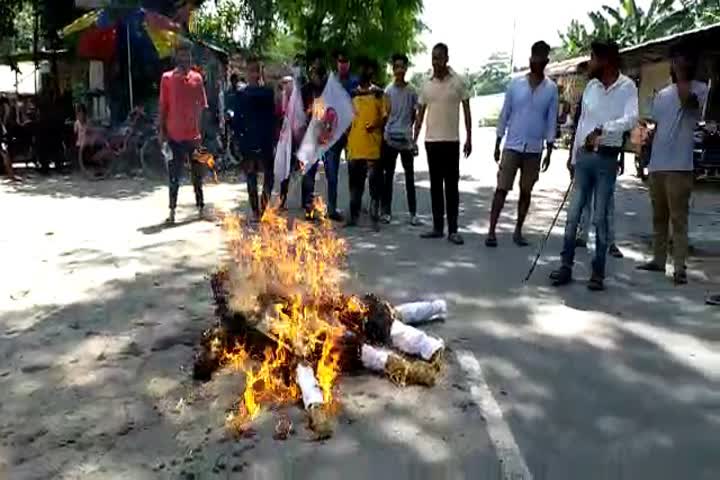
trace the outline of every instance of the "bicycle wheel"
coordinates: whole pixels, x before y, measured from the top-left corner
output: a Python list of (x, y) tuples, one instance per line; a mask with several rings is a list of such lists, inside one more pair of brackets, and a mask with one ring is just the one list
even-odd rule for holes
[(167, 166), (162, 152), (162, 148), (157, 137), (149, 137), (143, 144), (140, 150), (140, 160), (143, 174), (146, 178), (153, 179), (164, 179), (167, 175)]

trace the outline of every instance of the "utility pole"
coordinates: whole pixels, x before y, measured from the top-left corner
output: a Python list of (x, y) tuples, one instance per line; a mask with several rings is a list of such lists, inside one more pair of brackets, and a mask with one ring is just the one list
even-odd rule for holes
[(516, 36), (516, 31), (517, 17), (515, 16), (514, 15), (513, 19), (512, 40), (510, 58), (510, 75), (512, 76), (514, 69), (514, 60)]

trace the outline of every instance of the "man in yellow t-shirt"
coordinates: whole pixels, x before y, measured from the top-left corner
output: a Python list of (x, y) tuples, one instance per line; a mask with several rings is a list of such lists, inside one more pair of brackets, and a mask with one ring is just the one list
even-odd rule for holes
[(351, 93), (355, 114), (349, 134), (347, 147), (350, 199), (350, 215), (346, 226), (352, 227), (356, 225), (360, 213), (366, 178), (369, 176), (369, 185), (371, 201), (370, 213), (374, 229), (379, 231), (380, 204), (382, 192), (382, 174), (380, 160), (383, 127), (385, 118), (384, 93), (382, 89), (372, 83), (373, 78), (377, 71), (377, 62), (362, 57), (358, 62), (360, 71), (360, 83)]

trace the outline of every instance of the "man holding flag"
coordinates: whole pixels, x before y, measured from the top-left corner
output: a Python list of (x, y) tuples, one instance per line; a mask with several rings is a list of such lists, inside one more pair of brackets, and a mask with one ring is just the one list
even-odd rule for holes
[(303, 106), (299, 74), (294, 74), (285, 87), (283, 94), (283, 120), (275, 155), (275, 182), (281, 185), (280, 198), (282, 210), (286, 208), (290, 177), (293, 170), (297, 168), (296, 152), (302, 136), (307, 119)]
[(309, 115), (309, 124), (297, 155), (304, 172), (302, 188), (302, 200), (307, 219), (313, 219), (313, 195), (318, 162), (321, 158), (326, 162), (325, 166), (328, 177), (328, 196), (329, 218), (336, 220), (341, 219), (335, 210), (333, 195), (336, 194), (331, 185), (332, 166), (328, 165), (325, 153), (338, 142), (351, 125), (353, 117), (353, 106), (349, 95), (334, 75), (328, 76), (324, 61), (324, 55), (320, 52), (314, 52), (308, 56), (308, 69), (309, 83), (303, 88), (302, 95), (304, 108)]

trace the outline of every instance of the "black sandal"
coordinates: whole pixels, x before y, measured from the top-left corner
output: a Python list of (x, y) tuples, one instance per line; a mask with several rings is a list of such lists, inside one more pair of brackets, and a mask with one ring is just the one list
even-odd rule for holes
[(485, 241), (485, 246), (489, 248), (495, 248), (498, 246), (498, 242), (495, 236), (488, 236)]
[(513, 235), (513, 241), (517, 246), (522, 247), (526, 247), (530, 245), (528, 241), (521, 235), (517, 234)]

